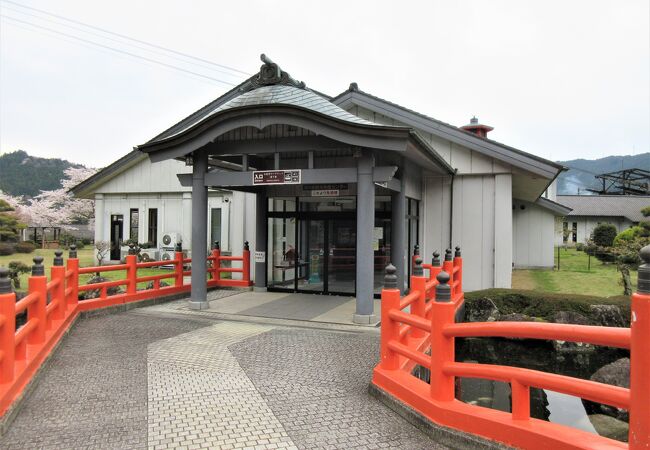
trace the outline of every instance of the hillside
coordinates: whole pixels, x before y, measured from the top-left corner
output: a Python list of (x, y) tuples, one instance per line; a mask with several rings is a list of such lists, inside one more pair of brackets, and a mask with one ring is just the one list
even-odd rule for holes
[(558, 178), (558, 194), (565, 195), (577, 194), (579, 188), (581, 194), (588, 194), (584, 191), (588, 188), (600, 188), (594, 175), (605, 173), (612, 172), (624, 169), (637, 168), (646, 170), (650, 170), (650, 153), (644, 153), (639, 155), (613, 156), (592, 160), (578, 159), (558, 162), (570, 168), (570, 170), (561, 174)]
[(63, 177), (64, 170), (70, 167), (84, 167), (81, 165), (72, 163), (68, 161), (56, 158), (43, 158), (30, 156), (23, 149), (13, 152), (0, 155), (0, 190), (11, 195), (32, 197), (39, 194), (41, 190), (53, 190), (61, 187), (60, 181)]

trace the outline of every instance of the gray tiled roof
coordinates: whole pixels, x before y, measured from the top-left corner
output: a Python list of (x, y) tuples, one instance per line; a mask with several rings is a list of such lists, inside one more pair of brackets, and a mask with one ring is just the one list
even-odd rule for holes
[(269, 86), (262, 86), (242, 94), (204, 113), (174, 134), (178, 134), (217, 113), (226, 110), (240, 107), (256, 105), (290, 105), (305, 108), (337, 119), (359, 124), (367, 125), (384, 126), (358, 117), (333, 104), (325, 98), (309, 90), (287, 85), (271, 85)]
[(558, 202), (572, 209), (568, 216), (590, 216), (613, 217), (624, 217), (633, 222), (637, 222), (645, 220), (641, 212), (642, 208), (650, 206), (650, 196), (598, 195), (565, 195), (556, 197)]

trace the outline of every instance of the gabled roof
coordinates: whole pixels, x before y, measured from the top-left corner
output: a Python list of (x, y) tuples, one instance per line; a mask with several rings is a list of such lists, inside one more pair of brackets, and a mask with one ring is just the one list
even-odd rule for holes
[(568, 215), (572, 210), (570, 207), (544, 197), (541, 197), (536, 200), (535, 204), (554, 213), (555, 215), (564, 216)]
[(568, 217), (586, 216), (597, 217), (622, 217), (634, 222), (646, 220), (641, 213), (641, 208), (650, 207), (650, 196), (622, 195), (563, 195), (556, 197), (558, 201), (572, 209)]
[(479, 137), (473, 133), (438, 120), (413, 110), (360, 90), (356, 83), (351, 83), (350, 88), (333, 98), (332, 102), (340, 106), (344, 109), (353, 104), (372, 110), (399, 121), (491, 157), (550, 179), (554, 178), (562, 171), (567, 169), (562, 165), (490, 139)]

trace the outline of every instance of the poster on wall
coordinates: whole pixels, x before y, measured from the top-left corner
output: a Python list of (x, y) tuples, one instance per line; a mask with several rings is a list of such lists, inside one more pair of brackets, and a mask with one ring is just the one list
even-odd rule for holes
[(254, 254), (254, 259), (255, 263), (262, 263), (266, 262), (266, 252), (262, 251), (255, 251)]

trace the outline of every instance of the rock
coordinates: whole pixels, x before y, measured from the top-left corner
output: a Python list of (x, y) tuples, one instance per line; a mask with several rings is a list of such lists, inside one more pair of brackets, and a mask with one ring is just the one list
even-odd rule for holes
[(628, 435), (629, 425), (623, 421), (617, 419), (603, 414), (593, 414), (588, 416), (590, 421), (599, 435), (624, 442), (628, 442)]
[(466, 312), (465, 316), (467, 322), (492, 322), (498, 320), (500, 313), (493, 301), (487, 298), (480, 298), (470, 302), (466, 302)]
[[(79, 300), (86, 300), (90, 299), (99, 298), (101, 294), (101, 289), (94, 289), (79, 293)], [(111, 281), (113, 281), (105, 277), (95, 276), (87, 281), (86, 284), (93, 284)], [(107, 288), (107, 296), (115, 295), (123, 292), (122, 288), (118, 286), (112, 286)]]
[(619, 307), (615, 305), (590, 305), (590, 309), (594, 318), (595, 325), (614, 327), (629, 327), (630, 323), (629, 318), (624, 317)]
[[(595, 351), (595, 346), (588, 343), (576, 342), (570, 342), (558, 340), (553, 341), (553, 346), (556, 352), (561, 353), (575, 353), (573, 354), (591, 353)], [(587, 362), (579, 361), (581, 363), (585, 363)]]
[(630, 366), (630, 358), (622, 358), (603, 366), (594, 373), (590, 378), (593, 381), (617, 386), (627, 388), (629, 388)]
[(577, 312), (573, 311), (557, 311), (553, 316), (553, 323), (565, 324), (588, 325), (590, 324), (588, 319), (583, 315)]
[(521, 313), (512, 313), (510, 314), (502, 315), (496, 320), (499, 321), (527, 321), (525, 322), (535, 321), (535, 318), (529, 316)]
[[(148, 283), (147, 284), (144, 288), (144, 290), (149, 290), (154, 289), (154, 282), (152, 281)], [(165, 287), (170, 286), (168, 283), (163, 280), (160, 280), (159, 282), (159, 286), (161, 287)]]

